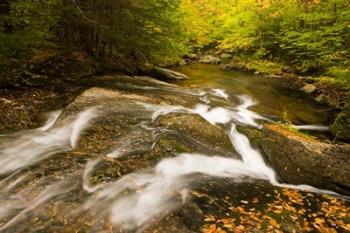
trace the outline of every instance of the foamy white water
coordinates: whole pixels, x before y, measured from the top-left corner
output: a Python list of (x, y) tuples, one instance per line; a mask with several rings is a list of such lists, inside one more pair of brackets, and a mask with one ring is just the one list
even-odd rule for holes
[(221, 124), (225, 124), (231, 121), (232, 119), (232, 112), (226, 109), (221, 107), (211, 108), (207, 105), (199, 104), (195, 107), (195, 109), (190, 111), (193, 113), (194, 113), (198, 114), (204, 118), (206, 120), (212, 124), (221, 123)]
[(221, 107), (212, 107), (208, 105), (204, 104), (198, 104), (192, 109), (181, 106), (165, 105), (155, 105), (142, 103), (138, 103), (146, 109), (153, 112), (152, 115), (152, 121), (155, 121), (158, 117), (172, 113), (184, 113), (197, 114), (201, 116), (206, 120), (212, 124), (226, 124), (233, 121), (246, 125), (253, 126), (251, 127), (261, 128), (261, 125), (256, 120), (269, 121), (270, 120), (253, 111), (248, 109), (256, 104), (250, 97), (246, 96), (238, 96), (239, 100), (242, 101), (240, 105), (233, 109), (229, 109)]
[(250, 143), (248, 138), (244, 135), (240, 133), (236, 130), (236, 126), (233, 124), (230, 131), (230, 138), (233, 145), (236, 151), (240, 154), (245, 165), (250, 167), (253, 170), (262, 175), (261, 176), (260, 178), (268, 179), (273, 184), (277, 183), (276, 175), (272, 168), (268, 167), (265, 163), (260, 153), (260, 152), (253, 148), (252, 147)]
[(190, 112), (191, 110), (181, 106), (165, 105), (156, 105), (141, 103), (139, 103), (141, 106), (148, 110), (152, 111), (152, 121), (155, 121), (159, 116), (166, 115), (170, 113), (183, 113)]
[(221, 89), (212, 89), (212, 94), (218, 97), (220, 97), (227, 100), (229, 99), (229, 95), (227, 94), (225, 90)]
[(94, 192), (102, 186), (100, 185), (93, 187), (92, 186), (90, 183), (90, 178), (93, 173), (95, 168), (101, 161), (101, 160), (99, 157), (98, 159), (89, 161), (86, 165), (86, 167), (83, 174), (83, 183), (82, 185), (84, 190), (90, 193), (92, 193)]
[(46, 125), (40, 128), (26, 131), (13, 135), (14, 139), (6, 141), (0, 144), (0, 165), (1, 167), (0, 174), (5, 174), (23, 167), (29, 166), (56, 153), (73, 149), (76, 145), (80, 134), (87, 126), (90, 120), (97, 115), (97, 111), (94, 107), (86, 110), (74, 117), (63, 122), (56, 122), (59, 116), (59, 112), (53, 113), (50, 117)]
[(62, 112), (62, 110), (58, 110), (56, 111), (55, 111), (49, 114), (48, 120), (46, 122), (44, 126), (39, 128), (38, 130), (40, 130), (45, 131), (49, 129), (54, 125), (61, 114)]
[(241, 102), (241, 103), (242, 104), (237, 107), (236, 106), (237, 114), (237, 119), (240, 123), (258, 128), (262, 128), (261, 127), (260, 123), (259, 125), (256, 120), (259, 120), (270, 121), (270, 120), (253, 111), (249, 110), (249, 108), (257, 104), (257, 102), (256, 102), (248, 96), (237, 96)]

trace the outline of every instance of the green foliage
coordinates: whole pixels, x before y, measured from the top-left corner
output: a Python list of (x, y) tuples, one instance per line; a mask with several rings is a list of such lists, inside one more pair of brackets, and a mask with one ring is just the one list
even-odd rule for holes
[(97, 1), (93, 0), (8, 0), (0, 5), (0, 53), (3, 61), (13, 58), (22, 58), (30, 54), (30, 50), (53, 43), (62, 48), (67, 48), (71, 51), (78, 50), (83, 50), (97, 57), (108, 57), (116, 60), (125, 59), (135, 62), (167, 62), (176, 59), (187, 51), (185, 44), (184, 12), (180, 8), (181, 0), (151, 0), (147, 1), (131, 0), (116, 1), (112, 0)]
[[(29, 53), (33, 48), (41, 46), (45, 41), (53, 36), (50, 30), (57, 20), (57, 16), (53, 12), (57, 4), (56, 0), (45, 0), (40, 1), (30, 0), (23, 0), (19, 1), (7, 1), (8, 12), (2, 11), (0, 15), (0, 61), (10, 57), (18, 58)], [(3, 9), (7, 6), (3, 5), (1, 6)]]
[(261, 0), (212, 1), (198, 0), (192, 0), (193, 3), (199, 5), (203, 11), (196, 15), (208, 24), (206, 31), (211, 34), (206, 40), (207, 44), (214, 43), (218, 44), (218, 48), (238, 54), (253, 55), (257, 58), (274, 58), (294, 67), (301, 73), (319, 73), (327, 71), (327, 67), (337, 64), (348, 67), (350, 58), (350, 2), (342, 0), (319, 1), (317, 0), (309, 1), (287, 0), (283, 1)]
[(350, 90), (350, 71), (349, 67), (345, 67), (341, 66), (337, 65), (339, 66), (333, 66), (328, 69), (327, 75), (328, 76), (319, 78), (319, 82), (329, 85), (333, 85), (341, 87), (347, 89), (349, 92)]
[[(288, 15), (288, 18), (282, 18), (283, 22), (280, 33), (278, 38), (278, 42), (286, 59), (289, 59), (291, 63), (297, 66), (302, 72), (315, 71), (326, 71), (326, 67), (348, 60), (345, 51), (350, 49), (346, 44), (346, 34), (349, 33), (349, 27), (350, 11), (343, 1), (329, 1), (322, 2), (309, 6), (294, 7), (296, 15)], [(299, 22), (297, 26), (295, 22)]]
[[(97, 15), (92, 15), (91, 18), (99, 18), (100, 40), (115, 48), (111, 53), (114, 54), (132, 57), (133, 59), (160, 63), (161, 62), (165, 63), (176, 58), (184, 52), (185, 48), (182, 42), (184, 39), (181, 32), (182, 28), (181, 22), (182, 14), (179, 10), (180, 0), (171, 1), (165, 0), (141, 1), (135, 1), (131, 0), (127, 1), (124, 6), (113, 6), (115, 1), (109, 0), (110, 5), (106, 5), (106, 9), (102, 8), (101, 12), (97, 12)], [(106, 15), (106, 17), (101, 17), (101, 15)]]
[[(257, 59), (271, 59), (294, 67), (296, 71), (307, 74), (327, 72), (328, 67), (337, 67), (338, 71), (350, 65), (350, 4), (348, 0), (310, 1), (288, 0), (281, 1), (267, 0), (152, 0), (145, 1), (135, 0), (125, 0), (121, 1), (111, 0), (98, 1), (94, 0), (3, 0), (0, 4), (0, 59), (4, 60), (23, 57), (36, 48), (42, 48), (52, 43), (70, 51), (83, 50), (97, 57), (109, 58), (116, 61), (127, 60), (132, 63), (143, 63), (147, 62), (164, 64), (172, 62), (191, 50), (213, 47), (243, 56), (251, 56)], [(347, 79), (347, 72), (341, 75), (331, 70), (331, 76)]]

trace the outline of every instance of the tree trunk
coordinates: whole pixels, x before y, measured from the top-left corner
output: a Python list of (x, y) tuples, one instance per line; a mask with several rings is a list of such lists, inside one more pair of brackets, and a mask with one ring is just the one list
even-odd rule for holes
[(263, 19), (262, 14), (263, 8), (263, 4), (261, 0), (259, 0), (258, 3), (259, 10), (258, 12), (259, 20), (258, 25), (258, 29), (259, 45), (260, 49), (264, 48), (263, 47), (263, 39), (262, 22)]
[(7, 34), (9, 34), (13, 32), (13, 26), (12, 26), (10, 18), (9, 19), (11, 7), (10, 0), (1, 0), (0, 5), (0, 18), (3, 18), (3, 24), (1, 25), (0, 26), (3, 27), (4, 32)]

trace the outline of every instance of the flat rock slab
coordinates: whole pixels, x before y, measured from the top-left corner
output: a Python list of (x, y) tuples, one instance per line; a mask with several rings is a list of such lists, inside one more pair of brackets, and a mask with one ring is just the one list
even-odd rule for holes
[(276, 170), (283, 181), (296, 184), (307, 184), (323, 188), (332, 189), (339, 192), (348, 192), (350, 189), (350, 145), (339, 145), (323, 143), (301, 133), (290, 130), (283, 126), (275, 125), (268, 125), (263, 128), (262, 145), (263, 149), (272, 165)]

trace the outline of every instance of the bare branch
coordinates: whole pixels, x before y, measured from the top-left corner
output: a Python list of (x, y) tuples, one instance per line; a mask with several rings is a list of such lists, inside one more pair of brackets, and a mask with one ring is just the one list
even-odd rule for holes
[(98, 24), (98, 23), (90, 19), (86, 16), (85, 15), (84, 13), (77, 2), (75, 1), (77, 0), (72, 0), (72, 1), (77, 8), (80, 14), (84, 20), (90, 23), (94, 24)]

